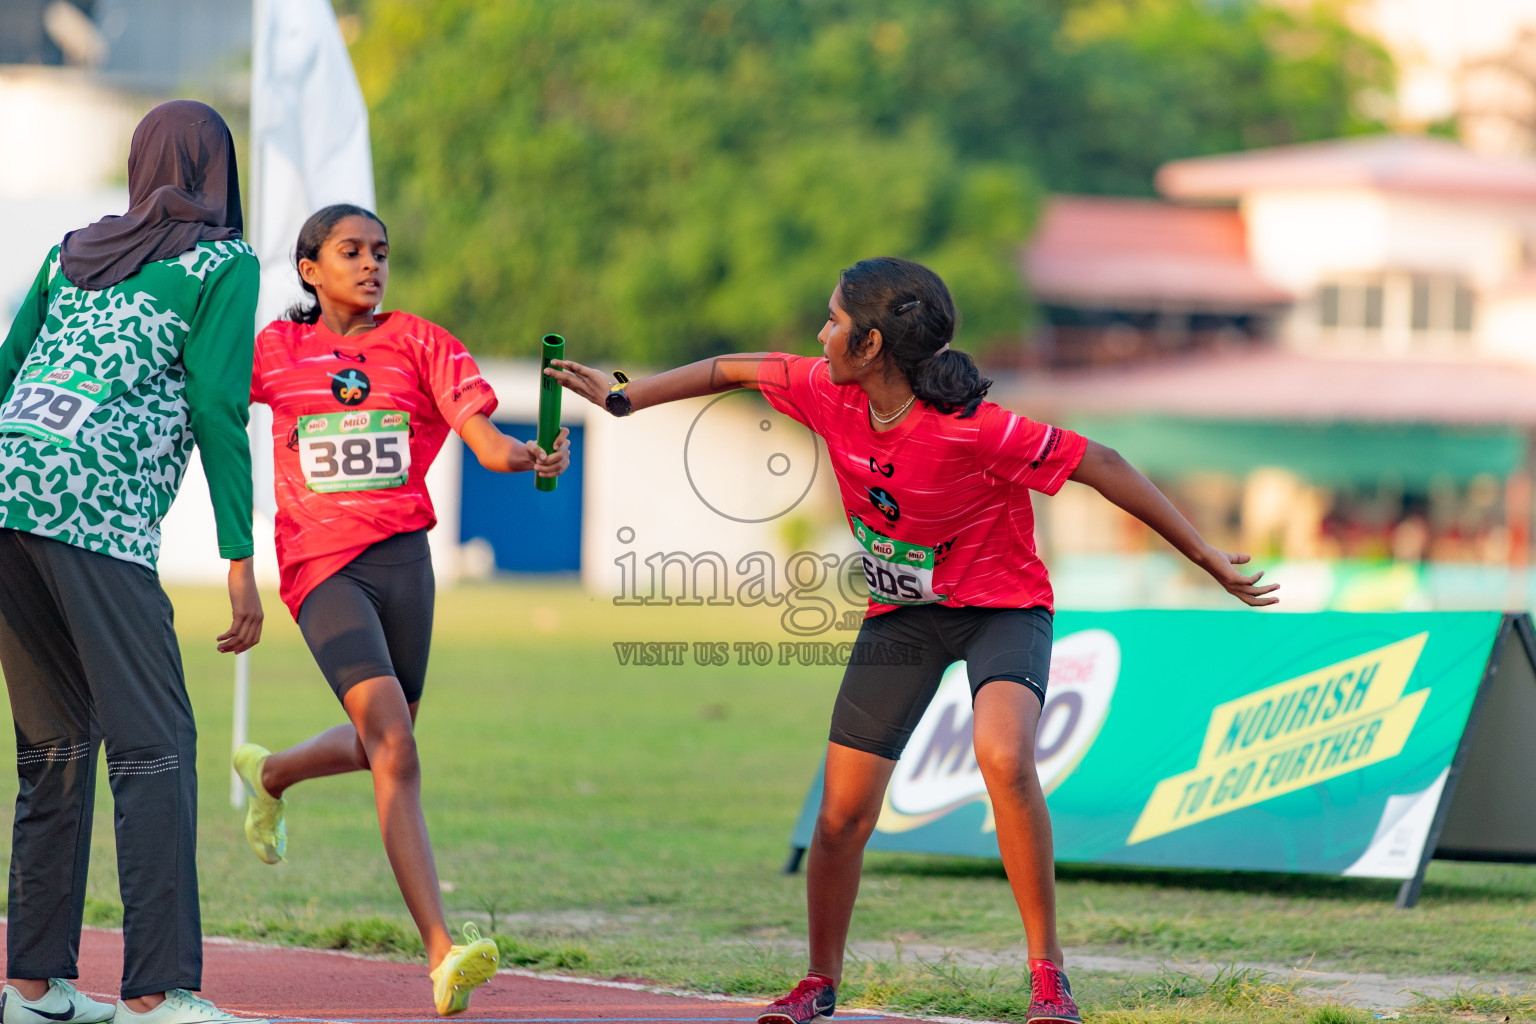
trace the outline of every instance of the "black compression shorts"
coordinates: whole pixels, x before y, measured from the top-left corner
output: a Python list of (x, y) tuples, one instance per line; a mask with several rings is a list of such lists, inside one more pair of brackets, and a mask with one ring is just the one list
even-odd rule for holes
[(896, 761), (939, 687), (944, 670), (955, 661), (965, 660), (973, 698), (982, 686), (996, 680), (1007, 680), (1027, 687), (1044, 703), (1052, 649), (1052, 615), (1044, 609), (954, 608), (935, 604), (903, 607), (865, 619), (835, 702), (829, 738), (832, 742)]
[(419, 700), (424, 688), (433, 619), (435, 584), (425, 530), (395, 535), (372, 545), (309, 593), (301, 606), (297, 622), (319, 666), (339, 700), (358, 682), (381, 675), (398, 678), (408, 704)]

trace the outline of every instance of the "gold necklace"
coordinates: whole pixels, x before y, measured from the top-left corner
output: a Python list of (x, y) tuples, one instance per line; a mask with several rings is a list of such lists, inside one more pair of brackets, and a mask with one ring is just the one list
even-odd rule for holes
[(874, 410), (872, 402), (869, 409), (871, 416), (877, 421), (883, 424), (888, 423), (894, 420), (907, 410), (915, 400), (915, 392), (894, 412), (888, 416), (882, 416)]

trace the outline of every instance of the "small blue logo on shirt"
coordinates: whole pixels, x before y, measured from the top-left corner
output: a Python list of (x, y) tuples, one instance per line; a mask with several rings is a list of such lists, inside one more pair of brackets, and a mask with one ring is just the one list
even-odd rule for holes
[(329, 374), (332, 380), (331, 389), (337, 400), (348, 407), (362, 403), (367, 397), (371, 386), (368, 377), (361, 370), (349, 369), (341, 374)]
[(873, 506), (885, 517), (888, 522), (896, 522), (900, 516), (899, 505), (895, 496), (883, 488), (875, 487), (866, 489)]

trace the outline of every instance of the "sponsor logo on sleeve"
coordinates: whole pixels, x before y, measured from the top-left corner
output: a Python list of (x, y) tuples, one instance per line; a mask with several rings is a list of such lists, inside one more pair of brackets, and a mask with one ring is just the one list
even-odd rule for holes
[(472, 393), (490, 389), (488, 383), (481, 378), (477, 377), (460, 383), (455, 387), (451, 394), (451, 401), (457, 403), (463, 398)]
[(1029, 464), (1031, 469), (1037, 469), (1059, 448), (1061, 443), (1062, 433), (1057, 427), (1049, 426), (1040, 448), (1035, 457)]

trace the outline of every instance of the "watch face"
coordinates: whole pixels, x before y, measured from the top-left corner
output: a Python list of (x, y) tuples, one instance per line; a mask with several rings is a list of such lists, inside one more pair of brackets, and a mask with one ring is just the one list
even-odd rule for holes
[(606, 396), (605, 405), (610, 413), (616, 416), (623, 416), (628, 415), (633, 405), (628, 395), (622, 391), (612, 391)]

